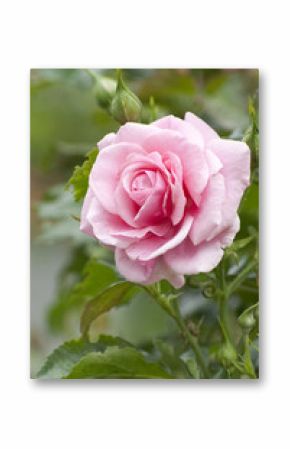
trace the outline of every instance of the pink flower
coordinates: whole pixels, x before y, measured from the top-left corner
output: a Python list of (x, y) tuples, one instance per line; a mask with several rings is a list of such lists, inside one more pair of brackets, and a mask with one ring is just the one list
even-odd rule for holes
[(117, 268), (124, 277), (131, 281), (144, 284), (150, 284), (166, 278), (176, 289), (184, 285), (184, 275), (210, 271), (217, 266), (223, 255), (223, 249), (231, 244), (239, 228), (239, 220), (237, 210), (244, 191), (249, 183), (250, 165), (250, 152), (246, 143), (220, 138), (215, 131), (195, 115), (187, 112), (184, 120), (169, 115), (148, 125), (133, 123), (128, 123), (121, 127), (116, 134), (112, 133), (104, 137), (99, 143), (100, 152), (90, 174), (88, 189), (82, 210), (80, 227), (83, 232), (98, 239), (101, 243), (114, 249)]

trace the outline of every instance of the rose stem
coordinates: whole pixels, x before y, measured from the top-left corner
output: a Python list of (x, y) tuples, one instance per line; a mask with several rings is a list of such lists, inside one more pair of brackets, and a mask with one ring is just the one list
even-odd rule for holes
[(205, 378), (210, 378), (210, 374), (207, 367), (205, 362), (201, 351), (196, 338), (191, 334), (187, 326), (182, 317), (176, 300), (178, 298), (174, 295), (167, 296), (161, 293), (160, 289), (159, 284), (154, 285), (156, 286), (145, 287), (145, 289), (156, 301), (176, 322), (182, 333), (185, 338), (192, 349), (196, 357), (196, 359), (202, 371)]

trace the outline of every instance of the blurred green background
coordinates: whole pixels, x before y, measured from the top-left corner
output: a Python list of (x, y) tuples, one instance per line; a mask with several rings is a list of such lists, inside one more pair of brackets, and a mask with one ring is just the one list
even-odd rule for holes
[[(84, 69), (32, 69), (31, 74), (31, 374), (33, 378), (45, 357), (53, 348), (65, 340), (79, 335), (79, 319), (81, 302), (74, 290), (74, 285), (82, 280), (84, 268), (87, 283), (94, 283), (96, 267), (86, 265), (88, 257), (101, 257), (110, 261), (112, 256), (97, 245), (95, 241), (80, 233), (78, 223), (72, 216), (79, 216), (80, 205), (75, 203), (71, 194), (64, 187), (76, 164), (81, 164), (86, 153), (107, 133), (116, 130), (119, 126), (106, 111), (99, 107), (95, 97), (91, 78)], [(173, 114), (183, 118), (185, 111), (191, 111), (203, 118), (223, 136), (241, 140), (249, 123), (248, 104), (249, 97), (254, 97), (258, 87), (258, 70), (184, 69), (127, 69), (122, 72), (126, 82), (139, 97), (145, 106), (149, 104), (150, 95), (154, 97), (158, 116)], [(149, 340), (167, 335), (173, 335), (176, 330), (173, 323), (157, 305), (142, 296), (138, 296), (131, 303), (100, 318), (96, 324), (96, 333), (102, 332), (123, 337), (133, 343), (144, 344)], [(250, 226), (257, 226), (258, 216), (258, 187), (254, 182), (244, 200), (241, 211), (242, 223), (241, 235)], [(196, 292), (193, 302), (191, 293), (191, 300), (182, 302), (184, 310), (187, 315), (206, 313), (208, 306), (203, 297)], [(237, 298), (234, 307), (245, 306), (252, 303), (253, 298), (246, 295)], [(100, 74), (115, 79), (115, 70), (96, 70)], [(211, 302), (207, 318), (209, 324), (215, 317), (213, 304)]]

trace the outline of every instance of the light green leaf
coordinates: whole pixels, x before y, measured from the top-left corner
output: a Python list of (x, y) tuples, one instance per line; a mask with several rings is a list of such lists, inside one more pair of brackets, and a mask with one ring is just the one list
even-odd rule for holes
[(68, 379), (96, 379), (100, 378), (113, 379), (168, 379), (173, 378), (156, 363), (148, 362), (141, 353), (135, 349), (130, 347), (126, 348), (120, 348), (112, 347), (107, 349), (104, 353), (90, 353), (85, 356), (77, 363), (66, 377)]
[(126, 281), (122, 281), (112, 285), (97, 295), (98, 296), (86, 304), (85, 309), (81, 318), (81, 333), (86, 334), (89, 330), (90, 326), (95, 319), (102, 314), (114, 307), (125, 303), (132, 297), (127, 294), (132, 293), (136, 285)]
[(84, 198), (88, 188), (88, 184), (89, 176), (90, 172), (98, 154), (98, 148), (94, 148), (87, 154), (87, 158), (84, 162), (82, 166), (76, 166), (74, 170), (73, 174), (67, 184), (67, 189), (71, 186), (73, 187), (74, 197), (77, 202)]

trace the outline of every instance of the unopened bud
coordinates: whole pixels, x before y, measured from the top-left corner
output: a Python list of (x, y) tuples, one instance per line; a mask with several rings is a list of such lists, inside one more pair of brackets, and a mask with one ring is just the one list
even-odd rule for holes
[(89, 69), (86, 69), (87, 74), (91, 77), (94, 87), (93, 87), (96, 100), (100, 107), (107, 109), (109, 108), (112, 100), (114, 96), (116, 89), (116, 81), (107, 77), (100, 75), (94, 71)]
[(219, 357), (224, 366), (229, 366), (234, 362), (236, 361), (237, 357), (236, 351), (235, 350), (231, 343), (227, 342), (221, 347)]
[(98, 77), (96, 78), (95, 89), (95, 93), (96, 99), (98, 103), (101, 107), (105, 109), (109, 108), (115, 93), (116, 87), (116, 82), (113, 80), (109, 78), (105, 77)]
[(256, 322), (253, 311), (248, 312), (250, 313), (243, 313), (238, 319), (238, 321), (241, 327), (246, 330), (250, 330), (255, 326)]
[(111, 114), (119, 123), (123, 124), (129, 121), (138, 122), (141, 116), (142, 104), (139, 99), (125, 84), (122, 78), (121, 71), (118, 71), (118, 76), (117, 87), (116, 92), (111, 104)]

